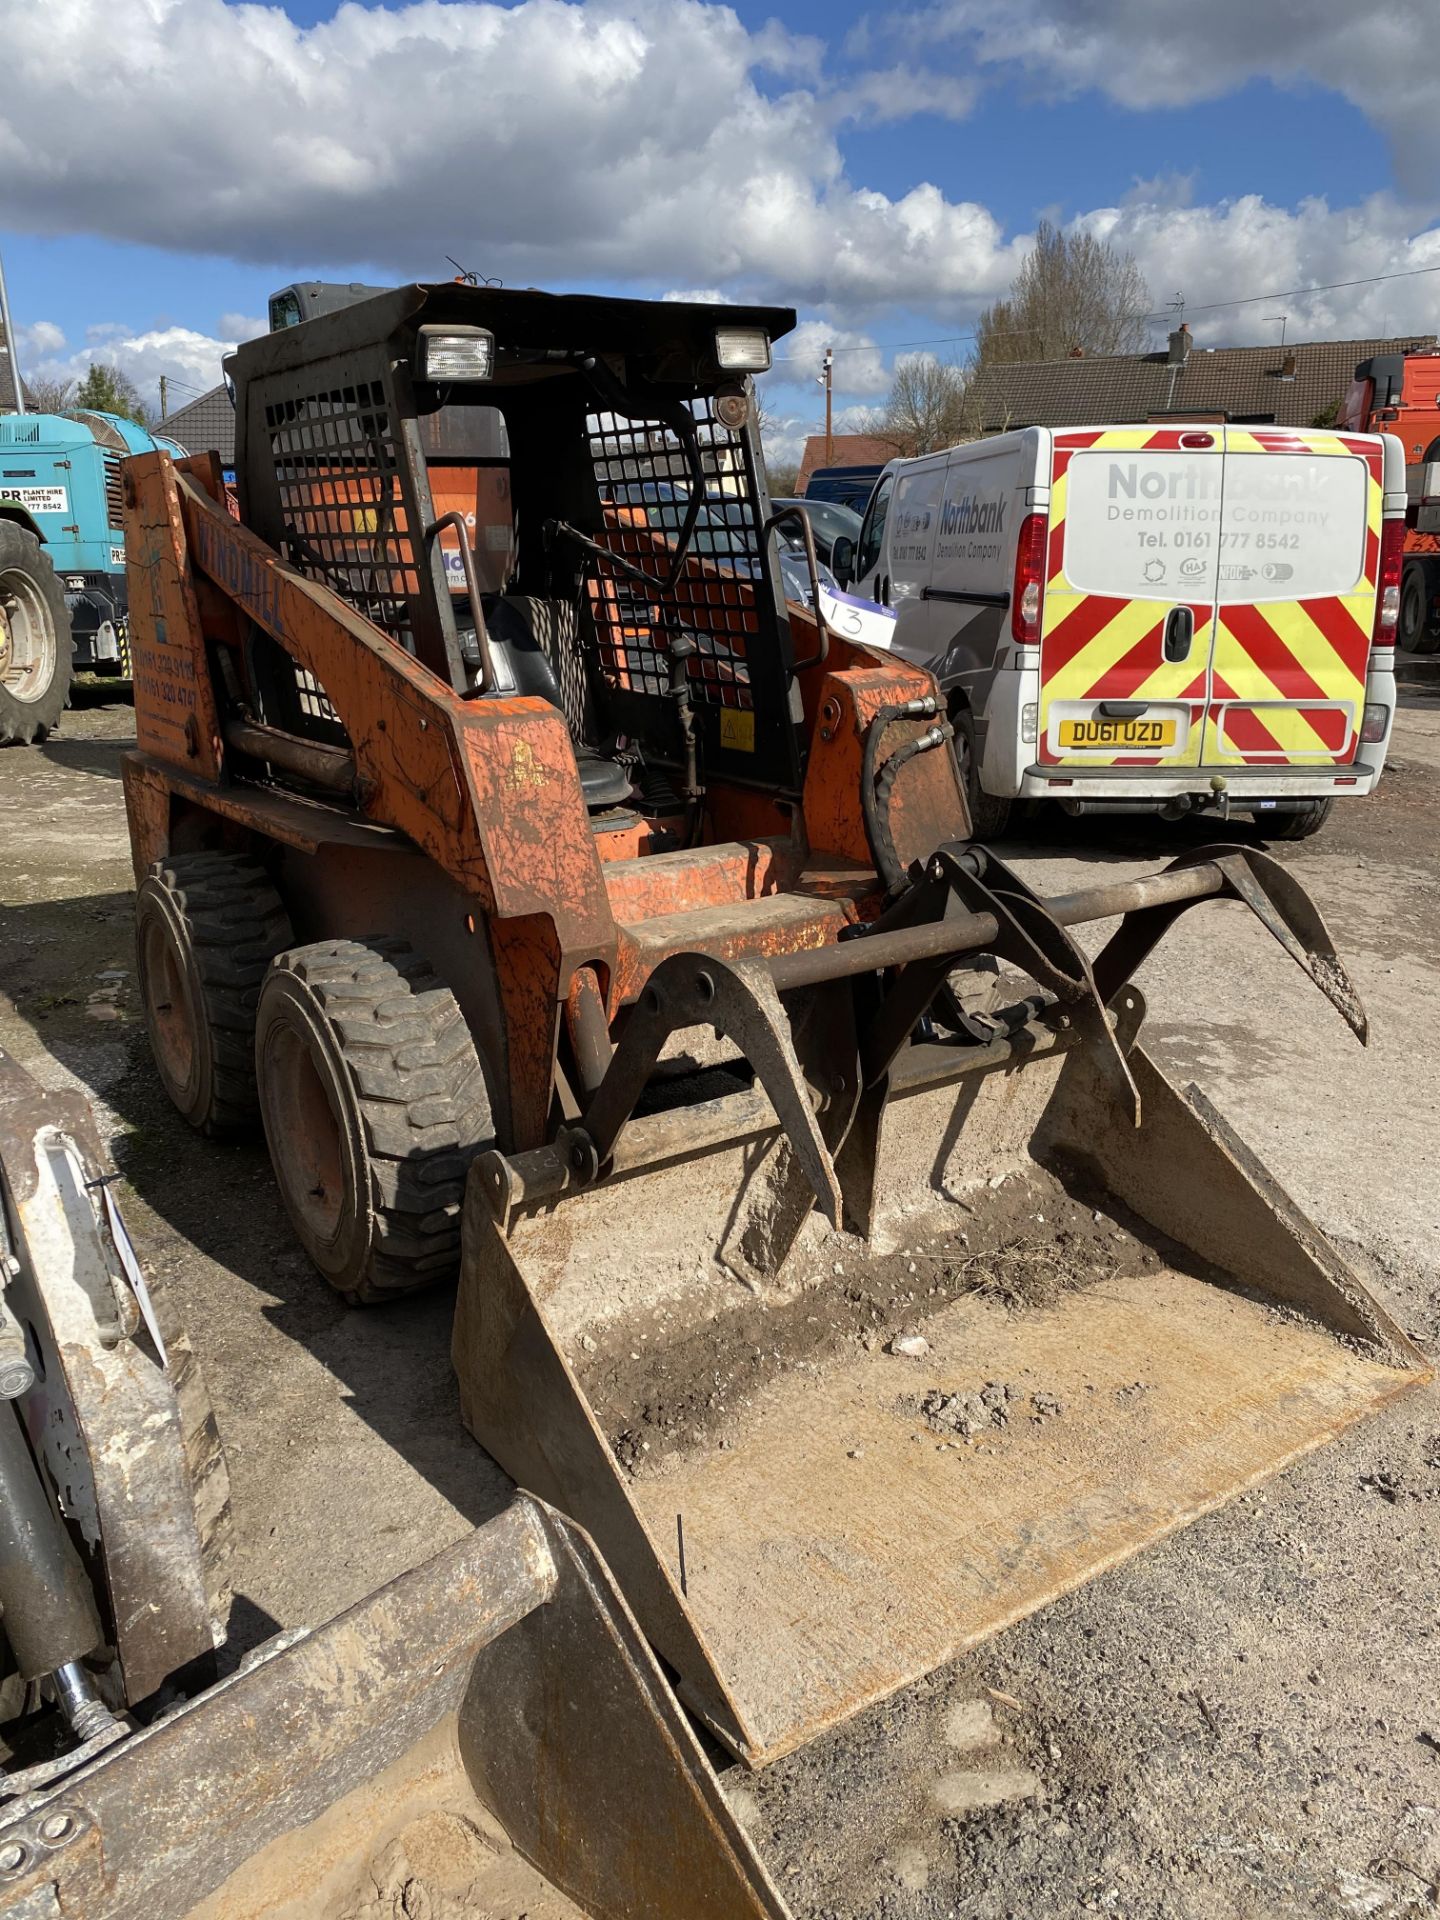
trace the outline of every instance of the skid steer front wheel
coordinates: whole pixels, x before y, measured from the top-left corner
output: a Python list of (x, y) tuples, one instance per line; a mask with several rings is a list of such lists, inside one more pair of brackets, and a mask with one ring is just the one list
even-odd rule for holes
[(257, 1114), (254, 1068), (255, 1009), (260, 986), (272, 958), (294, 937), (286, 911), (264, 872), (253, 860), (229, 852), (199, 852), (168, 857), (152, 866), (138, 892), (136, 912), (138, 977), (153, 1058), (169, 1097), (189, 1123), (211, 1136), (242, 1133), (255, 1125)]
[(473, 1038), (452, 994), (420, 957), (398, 940), (329, 941), (290, 950), (276, 959), (262, 988), (257, 1017), (256, 1058), (261, 1110), (270, 1153), (287, 1210), (305, 1250), (327, 1281), (352, 1303), (372, 1303), (456, 1275), (459, 1266), (461, 1205), (468, 1162), (493, 1139), (490, 1105)]

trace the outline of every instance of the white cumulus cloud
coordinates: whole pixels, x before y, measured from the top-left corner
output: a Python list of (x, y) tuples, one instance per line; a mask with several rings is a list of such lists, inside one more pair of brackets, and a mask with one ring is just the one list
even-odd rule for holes
[[(1440, 278), (1376, 279), (1440, 262), (1440, 115), (1434, 114), (1432, 0), (1392, 0), (1368, 13), (1336, 0), (1258, 6), (1246, 0), (944, 0), (879, 15), (835, 49), (774, 22), (754, 32), (718, 0), (414, 0), (340, 5), (330, 18), (301, 27), (277, 5), (190, 0), (0, 0), (0, 169), (7, 226), (221, 256), (304, 276), (446, 277), (448, 253), (511, 284), (613, 284), (696, 299), (743, 297), (796, 306), (804, 319), (770, 385), (797, 414), (807, 410), (823, 345), (837, 346), (837, 392), (859, 404), (884, 393), (894, 337), (961, 336), (935, 351), (960, 358), (979, 310), (1006, 291), (1030, 245), (979, 198), (953, 198), (932, 181), (937, 156), (918, 130), (903, 183), (882, 193), (851, 174), (836, 128), (969, 111), (977, 87), (1018, 74), (1050, 95), (1095, 88), (1128, 109), (1159, 109), (1230, 90), (1259, 74), (1351, 99), (1395, 142), (1401, 190), (1338, 207), (1319, 199), (1281, 208), (1254, 194), (1203, 207), (1183, 175), (1157, 176), (1078, 220), (1134, 252), (1149, 282), (1158, 339), (1177, 291), (1204, 340), (1273, 338), (1269, 312), (1286, 312), (1289, 337), (1428, 327)], [(106, 356), (150, 388), (159, 376), (213, 386), (225, 344), (262, 329), (260, 318), (232, 313), (209, 332), (99, 324), (82, 347), (33, 337), (30, 358), (78, 368)], [(1286, 289), (1342, 279), (1366, 283), (1302, 298)], [(1203, 311), (1251, 293), (1277, 302)]]
[(115, 323), (99, 322), (86, 329), (86, 344), (74, 347), (58, 326), (45, 320), (15, 328), (22, 370), (26, 379), (79, 383), (95, 364), (117, 368), (130, 377), (145, 404), (158, 411), (159, 379), (164, 374), (170, 384), (169, 407), (172, 412), (220, 383), (222, 360), (247, 333), (237, 328), (221, 338), (179, 326), (136, 332)]
[(1430, 206), (1440, 203), (1440, 116), (1436, 107), (1436, 12), (1434, 0), (1383, 0), (1367, 7), (1345, 0), (1118, 0), (938, 0), (906, 17), (910, 34), (932, 49), (947, 40), (970, 64), (1027, 71), (1049, 92), (1071, 95), (1095, 89), (1128, 110), (1161, 108), (1217, 98), (1252, 80), (1329, 89), (1353, 104), (1389, 136), (1398, 182), (1407, 193)]

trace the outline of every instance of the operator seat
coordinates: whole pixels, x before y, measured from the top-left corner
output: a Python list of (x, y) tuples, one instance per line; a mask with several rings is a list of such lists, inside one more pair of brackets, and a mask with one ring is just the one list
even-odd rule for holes
[[(496, 678), (494, 697), (523, 696), (542, 698), (564, 713), (565, 707), (554, 665), (536, 636), (530, 604), (520, 596), (485, 595), (483, 607), (490, 656)], [(589, 811), (602, 811), (626, 804), (632, 794), (632, 780), (622, 765), (576, 739), (572, 728), (572, 738), (582, 790)], [(456, 620), (462, 652), (471, 668), (478, 669), (479, 653), (467, 602), (456, 601)]]

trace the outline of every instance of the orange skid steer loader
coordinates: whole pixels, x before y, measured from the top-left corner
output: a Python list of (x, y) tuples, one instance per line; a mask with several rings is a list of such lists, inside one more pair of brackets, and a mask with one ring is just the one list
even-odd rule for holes
[[(945, 715), (926, 671), (844, 642), (781, 591), (751, 387), (792, 313), (437, 285), (396, 289), (246, 345), (235, 357), (240, 523), (225, 514), (214, 460), (137, 457), (126, 469), (138, 746), (124, 772), (137, 879), (140, 975), (157, 1069), (181, 1113), (206, 1133), (263, 1125), (285, 1206), (318, 1271), (356, 1302), (459, 1276), (454, 1355), (467, 1425), (519, 1484), (588, 1530), (690, 1709), (747, 1763), (760, 1766), (1318, 1445), (1422, 1376), (1415, 1349), (1202, 1096), (1178, 1094), (1142, 1049), (1136, 969), (1179, 914), (1216, 899), (1248, 907), (1363, 1039), (1364, 1015), (1315, 909), (1283, 868), (1238, 845), (1187, 853), (1157, 875), (1043, 899), (972, 838)], [(485, 579), (456, 509), (456, 468), (474, 479), (479, 524), (509, 503)], [(1119, 918), (1092, 963), (1070, 929)]]

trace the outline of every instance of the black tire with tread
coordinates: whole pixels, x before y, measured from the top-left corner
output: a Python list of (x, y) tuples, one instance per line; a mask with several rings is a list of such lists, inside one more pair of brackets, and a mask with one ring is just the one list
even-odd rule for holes
[(1413, 563), (1403, 568), (1396, 642), (1400, 648), (1417, 652), (1426, 650), (1426, 602), (1424, 570)]
[[(219, 1137), (253, 1132), (259, 1120), (254, 1063), (255, 1014), (260, 989), (272, 958), (291, 943), (294, 933), (282, 902), (260, 865), (244, 855), (219, 851), (173, 855), (154, 864), (138, 892), (136, 913), (139, 983), (158, 1071), (168, 1094), (182, 1115), (202, 1133)], [(147, 925), (154, 922), (157, 936), (170, 945), (186, 999), (195, 1052), (193, 1068), (182, 1080), (167, 1060), (152, 999), (162, 988), (150, 977), (147, 962)]]
[(1305, 803), (1296, 808), (1285, 811), (1266, 812), (1255, 816), (1266, 838), (1278, 841), (1300, 841), (1318, 833), (1330, 816), (1334, 803), (1333, 798), (1326, 798)]
[[(454, 997), (423, 958), (397, 938), (378, 937), (367, 940), (331, 940), (293, 949), (276, 957), (260, 994), (256, 1047), (261, 1107), (273, 1163), (296, 1233), (323, 1277), (352, 1304), (371, 1304), (457, 1276), (465, 1178), (471, 1159), (494, 1139), (490, 1100), (473, 1037)], [(300, 1072), (301, 1049), (317, 1077), (337, 1130), (338, 1219), (324, 1232), (286, 1182), (302, 1164), (287, 1128), (285, 1076)]]
[(0, 746), (43, 741), (56, 726), (68, 702), (73, 676), (73, 644), (69, 611), (65, 603), (64, 590), (50, 558), (35, 535), (14, 521), (0, 519), (0, 572), (13, 571), (27, 574), (48, 606), (55, 640), (55, 665), (48, 683), (31, 698), (20, 699), (0, 682)]
[(986, 794), (979, 786), (978, 765), (973, 717), (962, 699), (951, 703), (950, 717), (955, 733), (956, 756), (971, 818), (972, 838), (982, 842), (1003, 837), (1009, 827), (1013, 804), (1010, 799)]
[(203, 1372), (187, 1332), (171, 1312), (164, 1289), (151, 1286), (151, 1298), (166, 1346), (167, 1376), (178, 1405), (181, 1437), (200, 1544), (206, 1594), (218, 1646), (223, 1644), (232, 1596), (229, 1573), (233, 1534), (228, 1467)]

